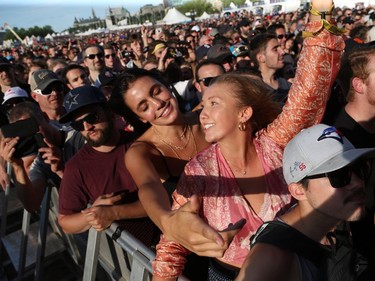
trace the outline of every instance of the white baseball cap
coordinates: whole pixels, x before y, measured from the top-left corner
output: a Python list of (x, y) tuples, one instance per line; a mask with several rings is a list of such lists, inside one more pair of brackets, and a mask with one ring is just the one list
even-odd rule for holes
[(29, 97), (26, 91), (19, 87), (10, 87), (4, 94), (4, 96), (2, 104), (4, 104), (9, 100), (13, 98), (27, 98)]
[(292, 139), (287, 145), (284, 151), (283, 158), (283, 173), (287, 184), (300, 181), (306, 177), (331, 172), (340, 169), (360, 159), (375, 158), (375, 148), (368, 148), (356, 149), (342, 133), (334, 127), (322, 124), (319, 124), (303, 130)]

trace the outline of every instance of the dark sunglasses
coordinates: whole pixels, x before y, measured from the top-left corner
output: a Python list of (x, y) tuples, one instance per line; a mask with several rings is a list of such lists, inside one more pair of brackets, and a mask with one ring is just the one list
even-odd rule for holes
[(42, 91), (38, 89), (33, 92), (35, 92), (39, 94), (41, 94), (46, 96), (51, 95), (54, 90), (56, 93), (60, 93), (64, 91), (64, 85), (60, 83), (55, 84), (49, 85)]
[(365, 182), (366, 182), (369, 177), (371, 169), (369, 163), (365, 162), (360, 162), (358, 163), (353, 165), (347, 166), (335, 171), (330, 172), (306, 177), (308, 179), (313, 179), (327, 177), (329, 180), (332, 187), (337, 188), (342, 188), (350, 184), (353, 172), (355, 174), (361, 179)]
[(277, 35), (277, 38), (280, 39), (286, 38), (286, 34), (281, 34)]
[(96, 56), (98, 59), (104, 58), (102, 57), (104, 56), (103, 53), (96, 53), (98, 54), (94, 54), (86, 55), (85, 58), (87, 58), (91, 60), (94, 60)]
[(104, 57), (107, 59), (111, 58), (109, 57), (115, 58), (116, 54), (114, 53), (110, 54), (106, 54)]
[(198, 81), (198, 82), (202, 82), (204, 86), (208, 87), (211, 83), (216, 77), (205, 77), (207, 78), (203, 78)]
[(84, 122), (88, 123), (92, 125), (96, 124), (100, 122), (100, 112), (94, 112), (87, 115), (87, 116), (79, 120), (73, 121), (70, 124), (70, 125), (74, 130), (78, 131), (82, 131), (85, 129), (84, 126)]

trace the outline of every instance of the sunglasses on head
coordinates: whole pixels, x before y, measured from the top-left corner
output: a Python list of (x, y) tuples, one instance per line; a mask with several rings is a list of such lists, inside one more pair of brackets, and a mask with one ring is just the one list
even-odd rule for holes
[(207, 78), (203, 78), (198, 81), (198, 82), (202, 82), (204, 86), (208, 87), (211, 83), (216, 77), (205, 77)]
[(94, 60), (96, 56), (98, 59), (104, 58), (102, 57), (104, 56), (103, 53), (96, 53), (98, 54), (94, 54), (86, 55), (85, 58), (87, 58), (91, 60)]
[(104, 57), (107, 59), (111, 58), (109, 57), (115, 58), (116, 54), (114, 53), (110, 54), (106, 54)]
[(92, 125), (96, 124), (100, 122), (100, 112), (97, 111), (89, 114), (83, 118), (79, 120), (72, 121), (70, 124), (70, 125), (74, 130), (78, 131), (82, 131), (85, 129), (84, 126), (84, 122), (88, 123)]
[(38, 89), (34, 90), (35, 93), (47, 96), (52, 94), (53, 91), (57, 93), (59, 93), (63, 92), (64, 88), (63, 84), (59, 83), (55, 84), (51, 84), (49, 85), (43, 90)]
[(370, 167), (369, 163), (365, 162), (359, 162), (353, 165), (346, 166), (338, 170), (326, 173), (315, 175), (304, 177), (307, 179), (313, 179), (327, 177), (329, 180), (332, 187), (337, 188), (342, 188), (350, 184), (353, 172), (356, 175), (365, 182), (369, 178), (370, 172)]

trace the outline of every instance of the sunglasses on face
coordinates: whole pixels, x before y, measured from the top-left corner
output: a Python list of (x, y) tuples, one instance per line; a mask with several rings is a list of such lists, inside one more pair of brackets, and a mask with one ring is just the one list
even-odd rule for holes
[(306, 177), (308, 179), (313, 179), (327, 177), (329, 180), (332, 187), (337, 188), (342, 188), (350, 184), (353, 172), (355, 174), (361, 179), (365, 182), (369, 178), (370, 172), (370, 167), (369, 163), (365, 162), (360, 162), (356, 164), (344, 167), (338, 170), (327, 173), (320, 174)]
[(85, 129), (84, 126), (84, 122), (85, 122), (92, 125), (96, 124), (100, 122), (100, 112), (94, 112), (87, 115), (87, 116), (79, 120), (72, 121), (70, 124), (70, 125), (74, 130), (78, 131), (82, 131)]
[(116, 54), (114, 53), (110, 54), (106, 54), (104, 57), (107, 59), (111, 58), (109, 57), (115, 58)]
[(281, 40), (281, 39), (286, 38), (286, 34), (280, 34), (276, 36), (278, 37), (277, 38)]
[(84, 58), (87, 58), (91, 60), (94, 60), (96, 56), (98, 59), (104, 58), (102, 57), (105, 56), (101, 53), (98, 53), (96, 54), (85, 55), (87, 56)]
[(205, 77), (207, 78), (203, 78), (198, 81), (198, 82), (202, 82), (204, 86), (208, 87), (211, 83), (216, 77)]
[(57, 93), (59, 93), (63, 92), (64, 88), (65, 87), (61, 84), (59, 83), (57, 84), (49, 85), (43, 90), (37, 89), (33, 92), (36, 92), (38, 94), (44, 95), (46, 96), (51, 95), (53, 91)]

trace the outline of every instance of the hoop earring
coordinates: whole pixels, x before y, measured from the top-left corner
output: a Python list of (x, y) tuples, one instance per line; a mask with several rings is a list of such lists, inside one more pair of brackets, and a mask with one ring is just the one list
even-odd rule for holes
[(247, 129), (247, 122), (240, 122), (238, 125), (239, 130), (242, 131), (246, 131)]

